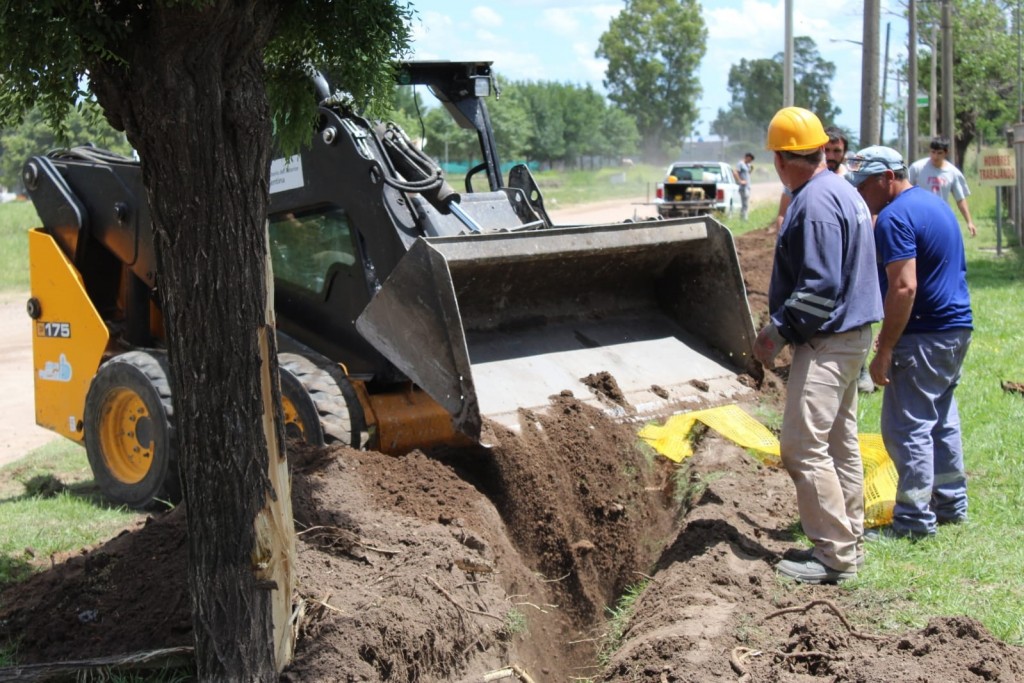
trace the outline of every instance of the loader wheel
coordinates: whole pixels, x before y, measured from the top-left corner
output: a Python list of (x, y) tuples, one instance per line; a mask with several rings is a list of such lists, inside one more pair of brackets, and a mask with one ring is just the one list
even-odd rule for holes
[(298, 438), (309, 444), (316, 446), (324, 446), (324, 437), (318, 412), (310, 396), (299, 379), (290, 371), (282, 367), (280, 373), (282, 400), (286, 435), (291, 438)]
[(307, 393), (317, 412), (324, 440), (327, 444), (340, 443), (356, 448), (365, 448), (368, 438), (364, 413), (352, 385), (339, 368), (336, 372), (318, 366), (306, 357), (291, 353), (279, 354), (279, 365), (297, 378)]
[(134, 351), (117, 356), (103, 364), (92, 381), (85, 400), (84, 425), (86, 451), (95, 480), (104, 495), (114, 502), (143, 510), (159, 503), (176, 504), (181, 498), (177, 447), (172, 420), (173, 414), (165, 354)]

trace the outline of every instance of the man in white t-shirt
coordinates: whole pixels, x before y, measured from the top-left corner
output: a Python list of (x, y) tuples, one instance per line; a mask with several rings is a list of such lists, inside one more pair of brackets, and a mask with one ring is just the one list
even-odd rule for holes
[(948, 137), (940, 136), (931, 140), (929, 157), (923, 158), (913, 163), (908, 169), (908, 178), (911, 183), (941, 196), (947, 203), (951, 192), (961, 214), (966, 222), (971, 237), (976, 236), (976, 229), (971, 216), (966, 199), (970, 193), (963, 173), (947, 159), (950, 143)]

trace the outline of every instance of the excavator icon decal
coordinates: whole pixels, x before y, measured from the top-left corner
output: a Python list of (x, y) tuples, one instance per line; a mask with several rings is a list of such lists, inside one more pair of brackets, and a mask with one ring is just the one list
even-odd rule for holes
[(47, 361), (44, 368), (38, 372), (39, 376), (42, 380), (65, 382), (70, 382), (72, 375), (72, 366), (67, 361), (65, 354), (60, 354), (58, 362)]

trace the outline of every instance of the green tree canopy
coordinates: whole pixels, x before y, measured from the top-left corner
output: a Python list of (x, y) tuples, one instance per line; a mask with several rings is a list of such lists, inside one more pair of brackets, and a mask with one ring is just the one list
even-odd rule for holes
[[(728, 110), (720, 110), (711, 127), (712, 132), (738, 140), (762, 141), (770, 120), (783, 105), (783, 70), (784, 54), (780, 52), (770, 59), (742, 60), (730, 68), (727, 87), (732, 98)], [(832, 104), (830, 89), (835, 73), (835, 65), (821, 57), (812, 38), (805, 36), (794, 37), (793, 63), (795, 103), (816, 113), (826, 125), (840, 114), (841, 110)]]
[(611, 22), (608, 29), (600, 38), (596, 56), (607, 59), (608, 65), (604, 83), (610, 100), (620, 105), (624, 111), (634, 118), (648, 154), (653, 158), (671, 153), (690, 132), (698, 118), (698, 102), (702, 92), (697, 74), (700, 63), (705, 53), (707, 33), (698, 0), (626, 0), (626, 6)]
[(93, 102), (85, 101), (78, 107), (71, 107), (65, 120), (65, 139), (63, 143), (45, 121), (40, 110), (36, 107), (26, 113), (20, 124), (3, 130), (0, 136), (0, 184), (11, 189), (22, 189), (22, 171), (24, 164), (30, 157), (64, 145), (90, 145), (129, 156), (132, 151), (123, 133), (116, 131), (103, 119), (101, 109)]
[[(968, 145), (979, 137), (986, 141), (1005, 144), (1004, 131), (1008, 125), (1019, 120), (1016, 110), (1017, 66), (1017, 38), (1011, 17), (1012, 5), (994, 0), (954, 0), (953, 5), (953, 74), (956, 159), (961, 164)], [(931, 40), (932, 26), (940, 26), (941, 8), (936, 4), (921, 2), (918, 6), (918, 33), (922, 42)], [(919, 87), (926, 93), (930, 87), (931, 60), (935, 50), (921, 50), (918, 65)], [(927, 110), (921, 110), (918, 134), (927, 135), (929, 119)], [(942, 63), (940, 57), (937, 69), (940, 101), (930, 105), (941, 107)], [(937, 120), (941, 121), (941, 109)]]

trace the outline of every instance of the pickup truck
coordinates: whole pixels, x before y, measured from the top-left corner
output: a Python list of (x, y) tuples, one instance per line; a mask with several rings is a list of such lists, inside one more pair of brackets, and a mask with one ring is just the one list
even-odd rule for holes
[(707, 162), (676, 162), (667, 169), (665, 180), (657, 185), (654, 203), (660, 217), (667, 218), (708, 214), (715, 212), (731, 213), (740, 206), (739, 187), (730, 165), (723, 162), (705, 161)]

